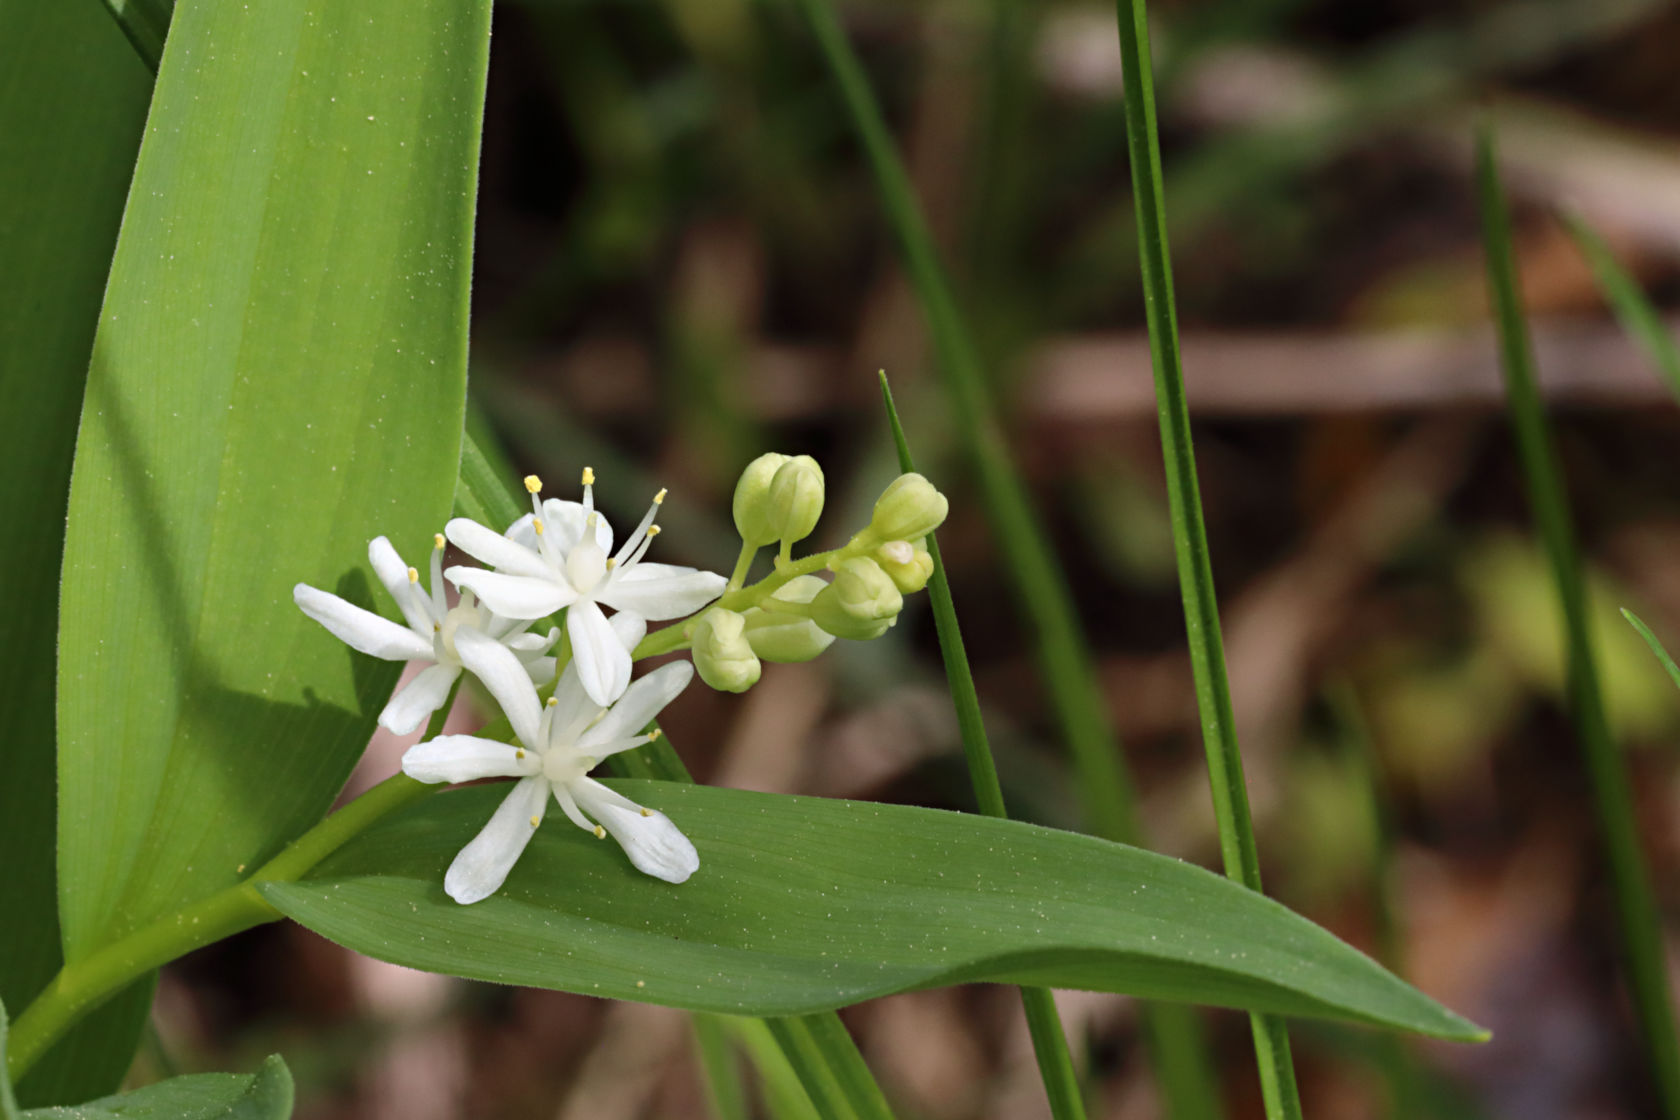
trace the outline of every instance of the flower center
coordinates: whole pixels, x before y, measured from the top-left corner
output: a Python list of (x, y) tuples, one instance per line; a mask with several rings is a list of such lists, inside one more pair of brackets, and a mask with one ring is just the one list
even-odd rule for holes
[(600, 583), (607, 570), (606, 555), (594, 538), (593, 525), (585, 529), (585, 537), (568, 553), (565, 563), (565, 573), (568, 581), (579, 594), (587, 595)]
[(480, 607), (476, 603), (472, 605), (461, 604), (449, 610), (445, 615), (441, 627), (434, 637), (434, 647), (441, 661), (446, 657), (454, 664), (459, 664), (460, 660), (455, 645), (455, 636), (462, 625), (480, 629), (482, 621)]
[(562, 748), (548, 750), (543, 757), (543, 776), (550, 781), (561, 784), (568, 784), (585, 775), (596, 763), (596, 759), (578, 754), (571, 750)]

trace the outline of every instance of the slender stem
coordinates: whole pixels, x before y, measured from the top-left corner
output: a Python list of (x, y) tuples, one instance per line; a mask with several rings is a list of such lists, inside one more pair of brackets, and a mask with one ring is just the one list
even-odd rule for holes
[(753, 562), (759, 550), (758, 547), (744, 541), (736, 563), (727, 585), (726, 591), (738, 590), (743, 584)]
[[(206, 945), (282, 917), (262, 896), (257, 888), (264, 882), (294, 882), (347, 841), (389, 813), (440, 789), (397, 773), (328, 816), (243, 881), (178, 912), (139, 929), (72, 964), (67, 964), (13, 1024), (7, 1055), (8, 1072), (13, 1081), (20, 1079), (58, 1038), (83, 1017), (139, 976)], [(438, 735), (459, 687), (459, 679), (444, 704), (432, 718), (425, 739)]]
[(1626, 771), (1609, 727), (1593, 651), (1582, 568), (1565, 487), (1539, 394), (1512, 253), (1509, 217), (1499, 180), (1491, 128), (1483, 121), (1477, 131), (1476, 162), (1490, 295), (1496, 312), (1510, 415), (1529, 492), (1529, 500), (1551, 567), (1564, 618), (1568, 655), (1568, 693), (1572, 715), (1591, 786), (1617, 908), (1629, 989), (1664, 1115), (1680, 1118), (1680, 1053), (1669, 995), (1660, 923), (1636, 829), (1636, 816)]
[[(1199, 495), (1179, 349), (1144, 0), (1116, 0), (1128, 139), (1147, 319), (1179, 577), (1203, 738), (1226, 875), (1256, 891), (1263, 889), (1229, 691), (1210, 556)], [(1301, 1116), (1286, 1027), (1278, 1017), (1254, 1014), (1251, 1023), (1266, 1112), (1273, 1119)]]
[[(932, 533), (925, 539), (934, 567), (927, 586), (948, 683), (958, 721), (964, 753), (979, 808), (984, 815), (1007, 819), (1008, 813), (960, 629), (952, 595), (936, 538)], [(1058, 1120), (1083, 1120), (1085, 1113), (1083, 1099), (1065, 1033), (1050, 989), (1024, 986), (1020, 990), (1026, 1020), (1053, 1116)], [(886, 410), (896, 445), (902, 471), (909, 473), (916, 467), (884, 373), (879, 376)]]
[(1640, 618), (1627, 608), (1622, 608), (1620, 612), (1641, 636), (1677, 687), (1680, 687), (1680, 669), (1656, 635)]

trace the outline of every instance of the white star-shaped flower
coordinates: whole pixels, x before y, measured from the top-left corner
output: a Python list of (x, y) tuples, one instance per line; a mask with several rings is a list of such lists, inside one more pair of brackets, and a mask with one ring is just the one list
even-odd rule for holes
[[(518, 739), (517, 745), (466, 735), (442, 736), (410, 747), (403, 759), (403, 772), (422, 783), (459, 782), (491, 777), (520, 778), (482, 830), (452, 861), (444, 880), (445, 891), (461, 905), (477, 902), (498, 890), (541, 823), (551, 793), (571, 822), (601, 838), (610, 832), (640, 871), (669, 882), (683, 883), (699, 866), (696, 848), (664, 814), (644, 808), (586, 776), (604, 757), (651, 742), (659, 733), (639, 733), (689, 683), (694, 671), (688, 662), (675, 662), (656, 669), (630, 685), (614, 705), (605, 708), (591, 700), (582, 686), (576, 660), (567, 666), (545, 708), (514, 654), (499, 643), (476, 632), (463, 630), (456, 640), (463, 661), (499, 702)], [(645, 634), (645, 622), (623, 611), (606, 624), (610, 638), (622, 649), (633, 648)]]
[(526, 477), (534, 512), (514, 523), (505, 536), (466, 518), (452, 519), (445, 528), (448, 540), (497, 571), (452, 566), (445, 575), (459, 587), (473, 592), (498, 615), (535, 620), (567, 607), (566, 626), (584, 690), (595, 703), (605, 708), (625, 690), (631, 677), (631, 652), (615, 639), (601, 606), (638, 615), (645, 620), (665, 620), (689, 615), (724, 592), (726, 577), (692, 568), (642, 561), (660, 527), (653, 523), (666, 493), (661, 489), (636, 529), (614, 555), (612, 530), (593, 505), (593, 471), (584, 468), (582, 503), (539, 499), (540, 479)]
[(463, 632), (480, 633), (507, 648), (533, 685), (554, 679), (556, 659), (546, 655), (560, 635), (556, 627), (546, 636), (527, 632), (531, 622), (496, 615), (469, 594), (463, 594), (456, 608), (447, 608), (441, 572), (444, 538), (437, 534), (432, 552), (429, 594), (419, 586), (419, 571), (406, 565), (385, 536), (370, 541), (368, 556), (375, 572), (397, 604), (408, 625), (399, 625), (330, 593), (299, 582), (294, 588), (294, 602), (309, 616), (355, 650), (389, 661), (424, 661), (433, 662), (393, 695), (377, 722), (399, 736), (413, 732), (443, 703), (463, 667), (456, 643)]

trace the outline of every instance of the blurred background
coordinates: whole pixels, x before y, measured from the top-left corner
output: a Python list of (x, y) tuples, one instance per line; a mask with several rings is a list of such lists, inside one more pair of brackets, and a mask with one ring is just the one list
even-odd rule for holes
[[(1592, 580), (1602, 666), (1671, 943), (1680, 933), (1680, 698), (1615, 608), (1627, 605), (1680, 646), (1680, 412), (1608, 314), (1556, 211), (1575, 207), (1665, 307), (1680, 299), (1680, 9), (1654, 0), (1156, 0), (1152, 14), (1178, 301), (1203, 488), (1242, 743), (1268, 890), (1496, 1033), (1480, 1048), (1396, 1042), (1362, 1030), (1302, 1022), (1293, 1037), (1308, 1116), (1613, 1118), (1655, 1115), (1629, 1013), (1581, 757), (1563, 709), (1559, 626), (1502, 411), (1469, 173), (1469, 121), (1487, 108), (1497, 119), (1539, 360)], [(738, 470), (761, 450), (817, 454), (829, 478), (829, 506), (812, 547), (843, 542), (895, 468), (873, 375), (889, 371), (922, 469), (952, 496), (945, 555), (1013, 813), (1048, 825), (1081, 827), (1068, 752), (1036, 666), (1029, 612), (1000, 557), (868, 173), (828, 74), (792, 5), (738, 0), (504, 0), (495, 16), (478, 231), (471, 376), (479, 424), (561, 494), (586, 463), (612, 516), (638, 517), (655, 487), (672, 488), (660, 558), (728, 571), (735, 554), (728, 499)], [(893, 125), (972, 326), (1017, 460), (1079, 609), (1152, 848), (1217, 868), (1218, 854), (1176, 587), (1139, 286), (1113, 7), (1083, 0), (839, 0), (839, 12)], [(154, 1073), (243, 1067), (280, 1048), (299, 1077), (301, 1118), (677, 1118), (709, 1115), (687, 1017), (673, 1011), (419, 975), (350, 955), (290, 924), (254, 930), (166, 970), (142, 1067)], [(691, 687), (665, 724), (690, 767), (708, 783), (963, 808), (973, 803), (923, 595), (885, 639), (766, 673), (745, 697)], [(1048, 1115), (1015, 993), (970, 986), (880, 1000), (845, 1012), (865, 1055), (906, 1120), (1010, 1120)], [(1063, 1017), (1090, 1079), (1093, 1117), (1161, 1116), (1132, 999), (1064, 992)], [(1262, 1115), (1246, 1016), (1201, 1013), (1228, 1116)], [(406, 743), (377, 740), (362, 773), (383, 778)]]

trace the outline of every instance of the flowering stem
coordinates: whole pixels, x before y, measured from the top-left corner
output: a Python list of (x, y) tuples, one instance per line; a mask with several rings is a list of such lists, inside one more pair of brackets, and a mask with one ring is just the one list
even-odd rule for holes
[(752, 563), (759, 551), (759, 547), (744, 541), (737, 561), (727, 585), (726, 591), (735, 591), (742, 587)]
[[(385, 815), (444, 787), (425, 785), (399, 772), (326, 817), (242, 882), (139, 929), (72, 964), (67, 964), (12, 1025), (8, 1038), (7, 1075), (16, 1083), (72, 1025), (140, 976), (194, 950), (283, 916), (264, 899), (257, 888), (264, 882), (293, 882), (338, 848)], [(427, 729), (426, 739), (438, 734), (455, 696), (454, 689)]]

